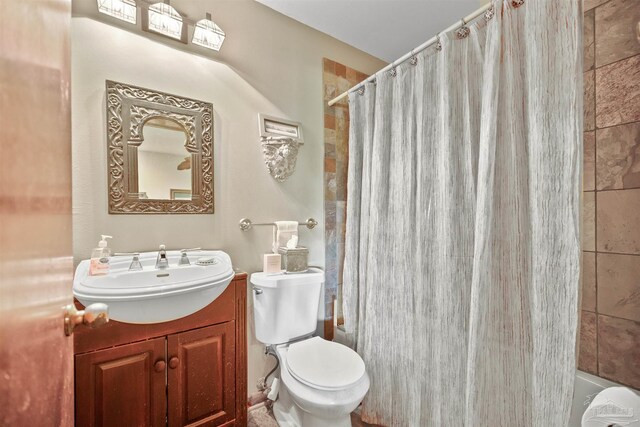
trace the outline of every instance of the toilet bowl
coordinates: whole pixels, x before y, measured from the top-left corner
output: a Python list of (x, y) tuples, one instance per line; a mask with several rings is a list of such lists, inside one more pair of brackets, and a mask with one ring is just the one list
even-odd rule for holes
[(351, 427), (350, 415), (360, 403), (368, 391), (370, 382), (362, 360), (358, 354), (346, 346), (317, 337), (313, 337), (295, 343), (276, 346), (276, 351), (280, 364), (280, 372), (281, 386), (278, 398), (274, 404), (274, 414), (280, 426), (327, 427)]
[(370, 383), (362, 358), (349, 347), (315, 336), (321, 291), (325, 274), (317, 268), (310, 268), (307, 272), (294, 274), (277, 274), (253, 273), (250, 280), (253, 286), (253, 308), (256, 334), (258, 340), (274, 350), (279, 362), (281, 386), (273, 407), (275, 417), (281, 427), (351, 427), (350, 414), (360, 403), (368, 391)]

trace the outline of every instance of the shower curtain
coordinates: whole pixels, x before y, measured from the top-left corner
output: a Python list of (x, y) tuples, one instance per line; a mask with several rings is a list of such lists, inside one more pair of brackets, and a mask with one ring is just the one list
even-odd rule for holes
[(438, 43), (350, 95), (350, 125), (346, 249), (343, 283), (343, 307), (346, 331), (365, 364), (371, 379), (371, 388), (363, 402), (362, 417), (365, 421), (390, 426), (455, 426), (564, 427), (568, 423), (573, 387), (579, 287), (582, 136), (582, 70), (581, 49), (582, 17), (580, 0), (531, 0), (523, 1), (494, 1), (492, 9), (460, 33), (441, 34)]

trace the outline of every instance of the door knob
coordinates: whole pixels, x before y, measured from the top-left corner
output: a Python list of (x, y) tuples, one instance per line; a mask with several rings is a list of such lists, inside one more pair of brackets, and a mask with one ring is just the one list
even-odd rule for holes
[(83, 324), (91, 328), (95, 328), (103, 325), (109, 322), (108, 305), (101, 303), (95, 303), (88, 306), (83, 310), (77, 310), (74, 304), (70, 304), (64, 307), (65, 313), (64, 321), (65, 329), (65, 333), (68, 337), (72, 334), (76, 325)]

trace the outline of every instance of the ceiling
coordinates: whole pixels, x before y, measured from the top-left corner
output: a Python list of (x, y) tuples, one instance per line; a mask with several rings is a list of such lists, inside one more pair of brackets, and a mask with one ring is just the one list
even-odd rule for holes
[(383, 60), (390, 62), (400, 57), (460, 19), (470, 14), (489, 0), (256, 0), (261, 3), (281, 13)]

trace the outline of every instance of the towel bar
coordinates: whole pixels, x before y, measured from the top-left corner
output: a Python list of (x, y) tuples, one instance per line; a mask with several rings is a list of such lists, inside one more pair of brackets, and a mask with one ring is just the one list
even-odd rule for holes
[[(275, 226), (275, 223), (252, 223), (251, 219), (246, 218), (242, 218), (239, 222), (239, 226), (242, 231), (247, 231), (254, 226), (264, 226), (266, 225)], [(300, 221), (298, 226), (305, 225), (308, 229), (312, 229), (319, 224), (314, 218), (309, 218), (305, 221)]]

